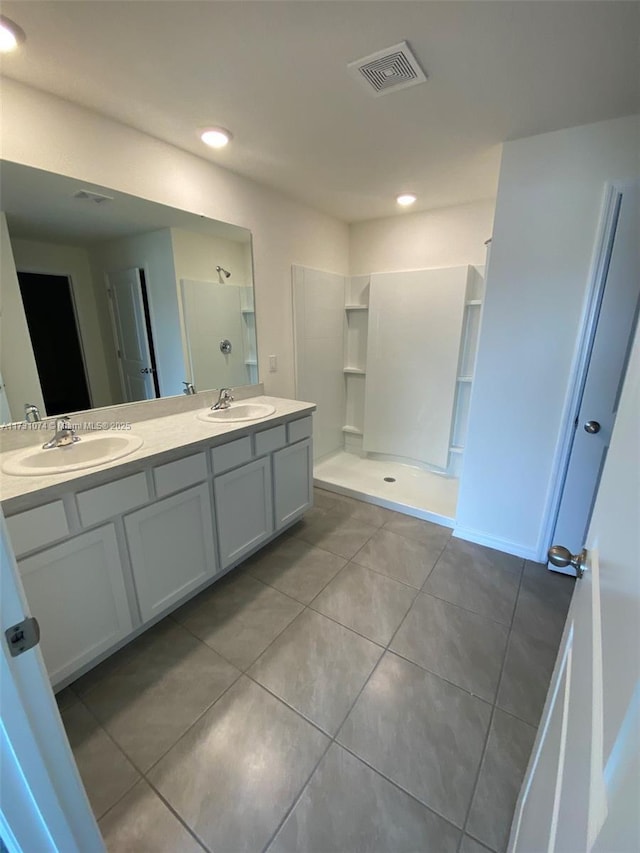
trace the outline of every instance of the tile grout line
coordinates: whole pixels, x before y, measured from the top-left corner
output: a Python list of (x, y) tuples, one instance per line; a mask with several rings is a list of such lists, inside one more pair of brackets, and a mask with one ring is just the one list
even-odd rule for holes
[[(376, 663), (352, 702), (349, 706), (342, 720), (336, 730), (334, 735), (329, 735), (325, 732), (322, 732), (329, 737), (329, 742), (325, 751), (320, 759), (316, 764), (312, 772), (280, 822), (267, 844), (263, 849), (262, 853), (266, 852), (275, 839), (278, 833), (298, 803), (316, 771), (320, 763), (333, 744), (337, 742), (337, 737), (344, 723), (352, 711), (365, 688), (368, 683), (377, 669), (384, 655), (384, 649)], [(294, 712), (301, 716), (300, 712), (293, 708)], [(285, 702), (286, 707), (292, 707)], [(342, 746), (338, 742), (337, 746)]]
[(515, 618), (516, 609), (524, 575), (524, 558), (521, 564), (521, 570), (517, 593), (515, 597), (508, 635), (497, 685), (494, 703), (492, 705), (491, 712), (478, 767), (476, 773), (471, 795), (463, 826), (462, 835), (458, 849), (459, 851), (468, 825), (470, 814), (487, 751), (488, 743), (494, 720), (500, 688), (504, 672), (509, 644)]
[(380, 777), (425, 809), (454, 828), (456, 832), (462, 833), (461, 827), (453, 823), (451, 819), (438, 812), (434, 807), (422, 801), (414, 794), (399, 783), (388, 776), (350, 748), (336, 739), (335, 744), (352, 756), (359, 762), (363, 764)]
[(142, 771), (129, 757), (115, 740), (92, 710), (83, 701), (79, 696), (78, 701), (97, 724), (99, 728), (116, 749), (134, 769), (138, 775), (134, 782), (106, 809), (99, 818), (94, 811), (94, 816), (97, 822), (103, 819), (124, 797), (128, 795), (143, 777)]
[[(267, 843), (263, 849), (262, 853), (266, 853), (266, 852), (271, 845), (286, 822), (290, 816), (301, 799), (303, 795), (321, 762), (324, 758), (333, 744), (335, 744), (341, 748), (345, 748), (337, 740), (339, 734), (345, 722), (353, 710), (363, 692), (377, 670), (386, 653), (389, 651), (389, 645), (397, 633), (397, 629), (395, 630), (386, 646), (382, 646), (377, 643), (378, 648), (382, 648), (382, 652), (379, 657), (375, 665), (364, 682), (360, 689), (357, 693), (354, 699), (348, 708), (342, 720), (336, 730), (333, 736), (330, 736), (330, 741), (322, 755), (316, 764), (308, 778), (305, 783), (300, 790), (299, 794), (294, 798), (290, 806), (285, 813), (282, 818), (280, 822), (277, 826), (274, 832)], [(286, 707), (290, 708), (292, 711), (302, 717), (305, 721), (310, 722), (307, 718), (302, 715), (297, 709), (293, 708), (280, 697), (275, 697), (280, 701), (284, 703)], [(310, 610), (313, 612), (318, 612), (311, 609), (310, 605), (315, 599), (315, 598), (307, 605), (305, 605), (305, 610)], [(386, 779), (382, 774), (378, 773), (378, 771), (371, 767), (370, 769), (374, 772)], [(407, 611), (400, 624), (406, 619), (406, 616), (411, 609), (411, 606)], [(398, 786), (394, 783), (387, 779), (387, 781), (394, 785), (394, 787), (399, 788), (399, 790), (403, 790)], [(341, 625), (341, 623), (337, 622), (341, 627), (346, 628), (346, 626)], [(262, 689), (266, 689), (263, 685), (259, 685)], [(354, 754), (354, 755), (358, 761), (360, 759)], [(371, 539), (374, 534), (367, 540), (367, 542)], [(417, 590), (416, 597), (419, 592), (421, 590)], [(344, 567), (339, 571), (343, 571), (345, 567)], [(336, 577), (337, 576), (340, 572), (336, 573)], [(424, 804), (420, 804), (428, 808)], [(348, 565), (351, 560), (346, 564)], [(246, 676), (250, 678), (252, 676)], [(253, 678), (252, 681), (256, 681)], [(357, 634), (359, 636), (363, 636), (358, 634)], [(428, 810), (432, 811), (431, 809)]]
[[(373, 677), (383, 659), (387, 653), (394, 653), (389, 649), (391, 644), (401, 626), (404, 622), (413, 605), (413, 602), (391, 636), (388, 642), (384, 647), (378, 644), (378, 648), (382, 648), (382, 652), (378, 660), (353, 700), (333, 736), (330, 736), (330, 741), (326, 749), (298, 794), (294, 799), (291, 805), (276, 828), (262, 852), (265, 853), (273, 842), (301, 799), (319, 765), (333, 744), (345, 750), (368, 767), (375, 773), (401, 791), (409, 796), (423, 807), (448, 823), (461, 833), (461, 839), (462, 835), (461, 829), (453, 824), (449, 820), (415, 797), (392, 780), (387, 777), (347, 748), (337, 740), (340, 733), (346, 721), (369, 683)], [(300, 716), (307, 722), (319, 728), (316, 724), (309, 720), (297, 710), (280, 697), (274, 694), (250, 676), (246, 676), (273, 695), (288, 708)], [(446, 545), (445, 545), (436, 560), (431, 570), (432, 572)], [(414, 603), (420, 590), (418, 589), (414, 598)], [(308, 604), (304, 609), (311, 609)], [(338, 623), (343, 629), (347, 627)], [(328, 733), (322, 732), (326, 735)]]
[(96, 821), (101, 820), (127, 796), (140, 781), (144, 780), (166, 805), (179, 821), (206, 851), (210, 850), (198, 838), (187, 823), (186, 823), (158, 790), (147, 776), (168, 753), (188, 732), (237, 682), (242, 677), (241, 672), (233, 681), (189, 726), (145, 771), (128, 755), (88, 705), (79, 697), (79, 701), (120, 753), (140, 776), (100, 817), (96, 817)]

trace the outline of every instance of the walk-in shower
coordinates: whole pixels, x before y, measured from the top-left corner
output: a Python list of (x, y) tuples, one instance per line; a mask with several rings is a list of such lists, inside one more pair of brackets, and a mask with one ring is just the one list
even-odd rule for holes
[(463, 455), (484, 285), (481, 268), (472, 266), (380, 273), (350, 278), (297, 266), (293, 268), (293, 300), (297, 397), (317, 402), (314, 431), (315, 456), (314, 479), (317, 485), (451, 526), (456, 514), (458, 479)]

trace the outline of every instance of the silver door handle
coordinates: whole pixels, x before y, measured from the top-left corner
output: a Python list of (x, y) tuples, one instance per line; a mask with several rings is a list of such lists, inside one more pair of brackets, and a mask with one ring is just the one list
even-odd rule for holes
[(601, 427), (600, 423), (596, 421), (587, 421), (584, 425), (584, 429), (587, 433), (592, 434), (596, 434), (600, 431)]
[(575, 569), (577, 578), (582, 578), (586, 566), (587, 554), (587, 550), (583, 548), (579, 555), (572, 555), (570, 551), (565, 546), (555, 545), (548, 550), (548, 560), (557, 567), (562, 568), (566, 567), (570, 565)]

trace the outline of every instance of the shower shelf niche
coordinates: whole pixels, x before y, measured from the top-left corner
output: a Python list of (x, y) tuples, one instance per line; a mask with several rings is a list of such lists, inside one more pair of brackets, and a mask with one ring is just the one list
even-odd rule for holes
[(345, 425), (342, 429), (345, 439), (345, 446), (356, 451), (361, 447), (363, 434), (368, 326), (368, 308), (370, 276), (357, 276), (345, 281), (344, 358), (343, 372), (345, 384)]
[[(342, 429), (345, 439), (345, 448), (358, 454), (362, 454), (366, 373), (370, 276), (357, 276), (345, 281), (344, 362), (343, 370), (346, 402), (345, 423)], [(451, 438), (449, 447), (450, 461), (447, 472), (457, 477), (465, 445), (470, 394), (472, 384), (484, 286), (481, 269), (469, 267), (463, 326), (460, 345), (460, 354)]]

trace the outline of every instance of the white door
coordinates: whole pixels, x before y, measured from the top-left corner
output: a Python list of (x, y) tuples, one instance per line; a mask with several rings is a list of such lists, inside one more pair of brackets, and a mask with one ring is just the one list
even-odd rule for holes
[(156, 397), (153, 375), (153, 368), (150, 343), (148, 338), (140, 273), (137, 268), (107, 274), (108, 289), (112, 311), (112, 321), (116, 343), (122, 388), (125, 401), (130, 402), (152, 399)]
[(0, 849), (15, 853), (33, 851), (39, 853), (100, 853), (104, 846), (79, 775), (60, 717), (38, 645), (14, 658), (10, 653), (5, 631), (23, 620), (29, 612), (3, 518), (0, 511), (0, 562), (1, 584), (0, 607), (0, 680), (2, 684), (2, 702), (0, 736)]
[(575, 423), (572, 447), (552, 541), (560, 543), (576, 553), (583, 547), (601, 471), (610, 441), (619, 400), (620, 386), (633, 332), (640, 289), (640, 267), (638, 233), (640, 218), (640, 190), (637, 183), (614, 190), (610, 198), (610, 216), (600, 264), (600, 304), (596, 306), (596, 324), (584, 387)]
[(640, 501), (640, 334), (636, 334), (615, 426), (602, 477), (586, 542), (588, 557), (585, 573), (576, 586), (537, 738), (516, 810), (509, 849), (515, 853), (596, 853), (636, 853), (640, 848), (640, 541), (638, 530)]

